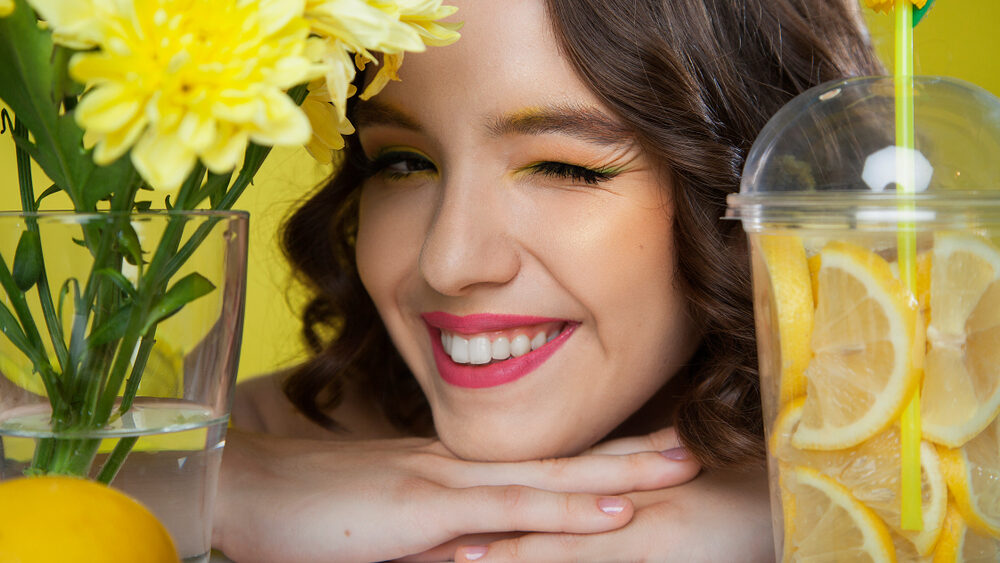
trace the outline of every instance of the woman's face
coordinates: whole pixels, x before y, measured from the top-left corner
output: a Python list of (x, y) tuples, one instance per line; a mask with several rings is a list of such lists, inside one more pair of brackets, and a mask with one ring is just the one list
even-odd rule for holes
[(568, 455), (591, 446), (643, 405), (691, 355), (698, 336), (677, 283), (671, 227), (672, 205), (667, 177), (640, 150), (623, 124), (583, 85), (559, 50), (541, 0), (472, 1), (458, 2), (463, 38), (454, 45), (406, 56), (400, 79), (359, 109), (356, 121), (372, 174), (363, 187), (356, 255), (360, 274), (393, 340), (429, 400), (439, 438), (458, 455), (471, 459), (508, 460)]

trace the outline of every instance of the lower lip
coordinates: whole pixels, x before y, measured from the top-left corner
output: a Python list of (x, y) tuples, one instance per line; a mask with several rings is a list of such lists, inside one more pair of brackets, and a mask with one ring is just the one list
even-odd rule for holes
[(452, 385), (464, 388), (490, 388), (515, 381), (529, 374), (542, 364), (566, 342), (576, 328), (577, 324), (569, 324), (558, 336), (541, 347), (522, 356), (484, 365), (456, 364), (444, 350), (439, 329), (428, 326), (436, 365), (442, 379)]

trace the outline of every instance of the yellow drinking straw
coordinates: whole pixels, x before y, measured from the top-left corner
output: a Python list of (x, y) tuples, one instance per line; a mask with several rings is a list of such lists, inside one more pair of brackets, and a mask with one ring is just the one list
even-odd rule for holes
[[(904, 215), (914, 207), (912, 197), (907, 197), (914, 192), (913, 157), (914, 142), (912, 5), (911, 0), (896, 0), (894, 24), (895, 44), (895, 61), (894, 65), (897, 192)], [(901, 525), (904, 530), (922, 530), (920, 451), (921, 434), (920, 411), (920, 389), (918, 385), (914, 390), (901, 416)], [(898, 261), (901, 280), (911, 292), (915, 294), (915, 260), (916, 256), (914, 223), (901, 221), (898, 225)]]
[[(896, 157), (898, 207), (904, 217), (913, 214), (914, 162), (913, 50), (913, 28), (923, 17), (933, 0), (865, 0), (869, 7), (886, 12), (894, 8), (895, 59), (894, 63), (895, 109)], [(908, 401), (900, 417), (901, 437), (901, 523), (904, 530), (922, 530), (920, 443), (921, 445), (920, 389), (917, 385)], [(898, 263), (901, 280), (911, 292), (915, 293), (916, 251), (915, 224), (911, 221), (900, 221), (897, 226)], [(914, 3), (920, 9), (913, 13)]]

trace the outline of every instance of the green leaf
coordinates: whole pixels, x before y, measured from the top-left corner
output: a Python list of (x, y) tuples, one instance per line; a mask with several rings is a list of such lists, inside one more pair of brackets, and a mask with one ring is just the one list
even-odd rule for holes
[(133, 305), (129, 303), (120, 308), (100, 326), (95, 328), (87, 339), (87, 347), (93, 349), (122, 338), (125, 334), (131, 313)]
[(41, 276), (43, 267), (43, 261), (40, 237), (37, 231), (27, 230), (22, 233), (15, 251), (15, 255), (12, 270), (12, 276), (15, 284), (23, 293), (35, 285)]
[(38, 209), (43, 199), (58, 192), (63, 191), (56, 185), (54, 184), (45, 190), (36, 198), (35, 203), (35, 208)]
[(912, 26), (914, 27), (918, 25), (922, 20), (934, 2), (934, 0), (928, 0), (923, 7), (918, 9), (913, 10), (912, 15)]
[(95, 275), (107, 277), (109, 279), (125, 293), (130, 297), (134, 299), (137, 297), (137, 291), (130, 281), (119, 271), (109, 268), (103, 268), (95, 272)]
[(192, 301), (211, 292), (216, 287), (207, 278), (197, 273), (191, 273), (177, 282), (165, 293), (163, 297), (151, 310), (141, 334), (145, 334), (154, 325), (179, 311), (183, 306)]
[(17, 320), (8, 308), (2, 303), (0, 303), (0, 330), (8, 340), (30, 358), (34, 357), (34, 350), (32, 346), (28, 341)]
[[(74, 305), (78, 305), (81, 297), (78, 279), (71, 277), (64, 282), (59, 291), (57, 303), (57, 313), (59, 318), (63, 318), (63, 308), (64, 298), (69, 294), (71, 284), (73, 286), (74, 294)], [(73, 307), (75, 311), (78, 307)]]
[(142, 248), (137, 234), (131, 224), (126, 224), (117, 232), (116, 239), (117, 245), (128, 263), (135, 265), (144, 264), (142, 257)]

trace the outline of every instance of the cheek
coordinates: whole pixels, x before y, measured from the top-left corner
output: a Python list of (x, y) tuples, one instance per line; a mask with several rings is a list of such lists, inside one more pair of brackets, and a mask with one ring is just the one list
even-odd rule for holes
[(661, 204), (632, 204), (618, 208), (606, 206), (602, 210), (587, 217), (575, 217), (565, 223), (576, 225), (566, 235), (557, 237), (559, 248), (553, 249), (551, 256), (558, 257), (561, 282), (582, 304), (591, 318), (593, 330), (599, 346), (612, 361), (616, 376), (651, 385), (663, 383), (690, 355), (699, 336), (676, 276), (676, 257), (673, 243), (671, 210)]
[(396, 285), (415, 269), (424, 237), (422, 233), (424, 223), (421, 218), (420, 207), (405, 194), (389, 194), (382, 190), (365, 188), (362, 192), (360, 203), (356, 256), (358, 271), (363, 284), (381, 311)]

